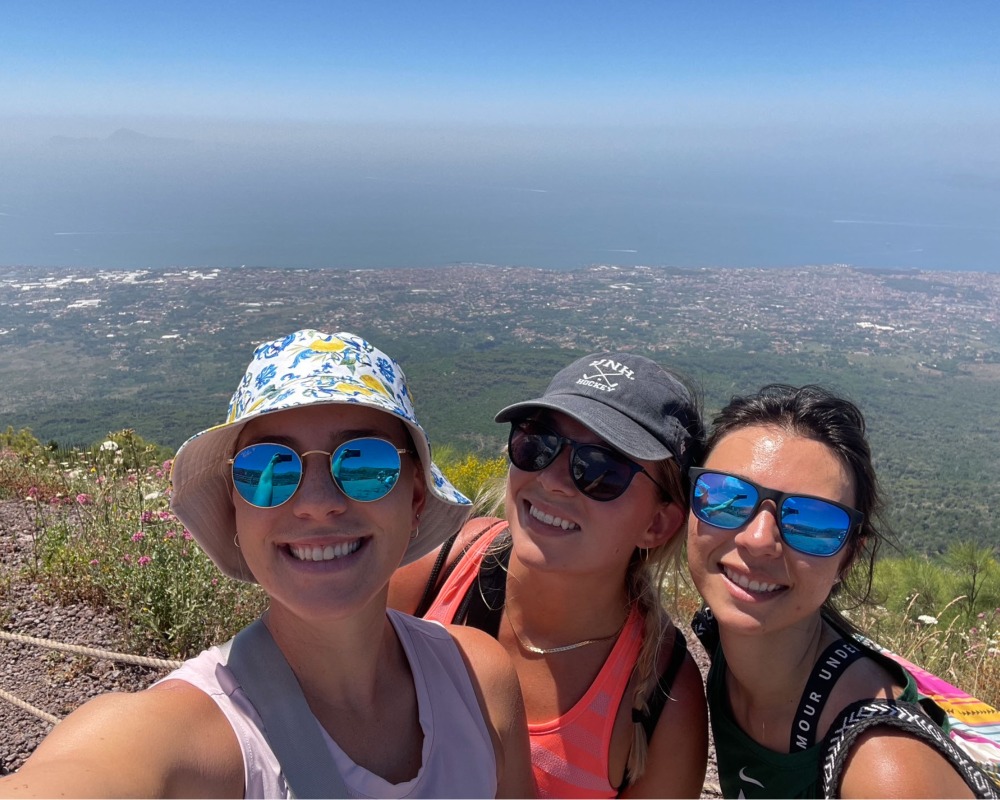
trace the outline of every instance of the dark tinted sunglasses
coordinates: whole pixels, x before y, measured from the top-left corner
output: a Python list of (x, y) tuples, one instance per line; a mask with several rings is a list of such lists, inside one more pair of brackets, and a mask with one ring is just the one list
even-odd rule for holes
[(329, 456), (330, 472), (337, 486), (348, 498), (360, 502), (372, 502), (385, 497), (397, 483), (401, 469), (400, 455), (411, 451), (379, 438), (359, 438), (344, 443), (333, 451), (311, 450), (301, 454), (286, 445), (273, 443), (258, 443), (243, 448), (231, 459), (233, 484), (241, 497), (249, 504), (261, 508), (273, 508), (281, 505), (290, 499), (302, 482), (304, 456), (312, 454)]
[(575, 485), (585, 496), (598, 501), (611, 501), (622, 495), (630, 484), (635, 474), (642, 473), (656, 484), (666, 496), (665, 490), (643, 467), (612, 448), (601, 445), (579, 443), (558, 434), (537, 421), (524, 420), (512, 423), (508, 444), (508, 453), (511, 463), (519, 469), (532, 472), (541, 471), (551, 464), (560, 453), (564, 445), (570, 445), (570, 474)]
[(731, 530), (739, 529), (755, 516), (764, 500), (773, 500), (778, 510), (778, 528), (783, 541), (796, 551), (807, 555), (824, 557), (833, 556), (842, 549), (851, 531), (862, 524), (864, 515), (857, 510), (823, 498), (778, 492), (737, 476), (702, 468), (690, 468), (689, 473), (692, 482), (691, 497), (691, 510), (700, 521), (717, 528)]

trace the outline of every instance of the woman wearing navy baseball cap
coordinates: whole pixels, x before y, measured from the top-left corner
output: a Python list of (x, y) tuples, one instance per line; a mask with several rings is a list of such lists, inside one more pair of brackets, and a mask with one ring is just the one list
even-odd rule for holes
[(495, 421), (510, 424), (508, 447), (510, 466), (505, 486), (505, 519), (475, 517), (443, 547), (393, 575), (389, 604), (433, 619), (483, 628), (503, 644), (516, 667), (525, 701), (536, 782), (542, 797), (700, 796), (707, 762), (707, 714), (702, 680), (680, 634), (663, 608), (658, 590), (664, 573), (680, 552), (688, 509), (687, 467), (697, 463), (705, 432), (693, 394), (680, 378), (647, 358), (629, 353), (590, 354), (558, 372), (541, 397), (509, 405), (498, 413)]

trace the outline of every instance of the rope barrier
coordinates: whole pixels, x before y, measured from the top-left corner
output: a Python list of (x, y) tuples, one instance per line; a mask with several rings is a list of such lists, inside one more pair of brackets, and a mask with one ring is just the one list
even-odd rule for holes
[(0, 639), (29, 644), (70, 653), (89, 656), (100, 659), (119, 661), (143, 666), (173, 668), (179, 667), (183, 662), (178, 660), (162, 659), (108, 651), (76, 645), (60, 643), (49, 640), (18, 634), (0, 631)]
[[(108, 651), (77, 645), (66, 644), (26, 635), (0, 631), (0, 640), (23, 643), (59, 651), (101, 659), (116, 661), (157, 668), (177, 668), (184, 662), (177, 660), (162, 659)], [(34, 706), (0, 688), (0, 698), (29, 713), (53, 725), (59, 722), (60, 718)]]
[(59, 718), (34, 706), (20, 699), (4, 690), (0, 689), (0, 698), (4, 699), (12, 704), (53, 725), (59, 722)]

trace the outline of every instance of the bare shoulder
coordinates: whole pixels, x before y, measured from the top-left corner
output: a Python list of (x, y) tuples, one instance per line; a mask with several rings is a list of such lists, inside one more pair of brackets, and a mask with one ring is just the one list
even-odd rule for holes
[(444, 626), (455, 641), (469, 668), (479, 679), (482, 683), (496, 684), (503, 688), (515, 687), (519, 696), (520, 689), (517, 675), (509, 656), (503, 646), (491, 636), (480, 630), (469, 626), (448, 625)]
[(221, 711), (207, 694), (182, 681), (172, 681), (134, 694), (112, 693), (90, 700), (57, 725), (18, 772), (0, 780), (0, 796), (49, 797), (58, 795), (159, 797), (176, 796), (241, 796), (243, 787), (242, 755), (236, 737)]
[(945, 797), (956, 798), (973, 797), (973, 793), (951, 763), (931, 745), (905, 732), (883, 727), (877, 727), (863, 733), (851, 749), (845, 767), (841, 787), (841, 797)]

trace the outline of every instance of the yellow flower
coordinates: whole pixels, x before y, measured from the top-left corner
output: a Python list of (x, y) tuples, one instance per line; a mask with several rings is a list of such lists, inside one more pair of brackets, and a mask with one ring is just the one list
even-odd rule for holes
[(310, 349), (320, 352), (339, 352), (345, 349), (347, 345), (342, 340), (335, 340), (331, 342), (324, 341), (320, 339), (315, 339), (309, 346)]
[(367, 374), (360, 377), (361, 381), (369, 388), (378, 393), (389, 396), (389, 394), (382, 383), (372, 376)]

